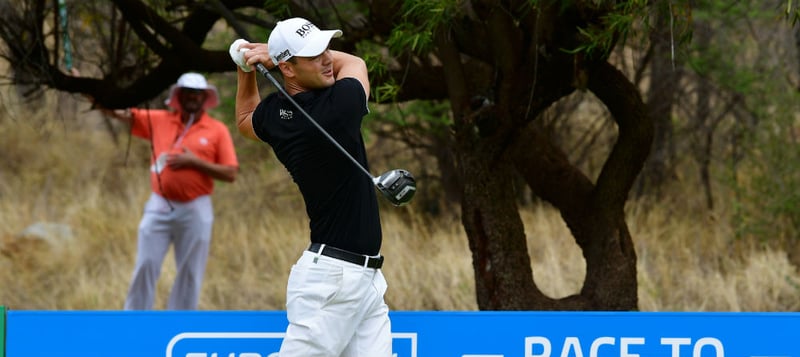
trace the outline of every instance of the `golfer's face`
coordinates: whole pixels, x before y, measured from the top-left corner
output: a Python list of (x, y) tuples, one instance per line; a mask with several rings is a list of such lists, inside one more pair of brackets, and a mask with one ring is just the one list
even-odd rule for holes
[(335, 82), (333, 71), (333, 64), (331, 52), (327, 49), (322, 53), (315, 57), (297, 57), (296, 63), (293, 65), (297, 74), (297, 80), (304, 88), (315, 89), (324, 88), (332, 86)]
[(178, 98), (180, 103), (183, 110), (189, 113), (195, 113), (201, 110), (206, 99), (207, 94), (205, 90), (186, 88), (181, 88), (178, 94)]

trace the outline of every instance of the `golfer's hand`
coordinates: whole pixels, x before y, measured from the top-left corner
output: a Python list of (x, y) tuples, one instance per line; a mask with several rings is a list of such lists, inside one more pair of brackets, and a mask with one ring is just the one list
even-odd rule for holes
[(243, 39), (238, 39), (232, 43), (229, 49), (229, 53), (232, 60), (236, 64), (245, 72), (250, 72), (254, 69), (246, 63), (244, 59), (244, 53), (250, 50), (249, 49), (241, 46), (250, 42)]
[(268, 44), (264, 43), (247, 43), (240, 46), (240, 50), (246, 47), (247, 51), (243, 54), (245, 62), (248, 66), (254, 66), (258, 63), (262, 63), (266, 68), (271, 70), (277, 65), (273, 63), (269, 54), (268, 48)]

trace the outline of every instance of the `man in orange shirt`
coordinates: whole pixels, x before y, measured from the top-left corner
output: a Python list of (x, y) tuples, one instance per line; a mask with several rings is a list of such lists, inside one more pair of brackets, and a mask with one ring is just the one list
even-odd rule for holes
[(167, 304), (167, 310), (193, 310), (197, 307), (210, 244), (214, 216), (211, 198), (215, 179), (233, 183), (238, 171), (238, 163), (229, 130), (224, 124), (208, 115), (205, 111), (218, 105), (217, 89), (198, 73), (186, 73), (172, 86), (167, 104), (171, 110), (144, 109), (102, 110), (107, 114), (130, 124), (132, 134), (150, 141), (152, 150), (150, 172), (152, 193), (145, 206), (138, 232), (138, 245), (135, 266), (124, 308), (128, 310), (153, 309), (156, 285), (164, 258), (170, 246), (174, 244), (174, 250), (177, 273)]

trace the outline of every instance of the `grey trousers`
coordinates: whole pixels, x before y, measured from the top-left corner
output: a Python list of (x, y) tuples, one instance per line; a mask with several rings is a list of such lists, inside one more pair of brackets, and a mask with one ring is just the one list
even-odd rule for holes
[[(149, 310), (153, 308), (157, 283), (166, 253), (173, 245), (176, 268), (176, 275), (167, 304), (168, 310), (193, 310), (197, 308), (204, 273), (208, 256), (213, 222), (213, 209), (210, 196), (205, 195), (188, 202), (168, 202), (159, 195), (152, 193), (145, 206), (143, 215), (139, 225), (136, 262), (124, 307), (125, 310)], [(169, 208), (170, 203), (174, 209)]]

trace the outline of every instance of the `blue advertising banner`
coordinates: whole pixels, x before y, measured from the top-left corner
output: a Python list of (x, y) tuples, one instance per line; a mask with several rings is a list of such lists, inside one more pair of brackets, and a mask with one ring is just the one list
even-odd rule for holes
[(5, 308), (4, 306), (0, 306), (0, 357), (4, 357), (5, 355)]
[[(399, 357), (731, 357), (800, 357), (800, 313), (654, 313), (632, 312), (419, 312), (396, 311), (391, 313), (394, 356)], [(287, 324), (285, 311), (195, 311), (191, 312), (161, 311), (134, 312), (120, 311), (16, 311), (7, 311), (6, 335), (6, 357), (129, 357), (155, 356), (178, 357), (276, 357)]]

